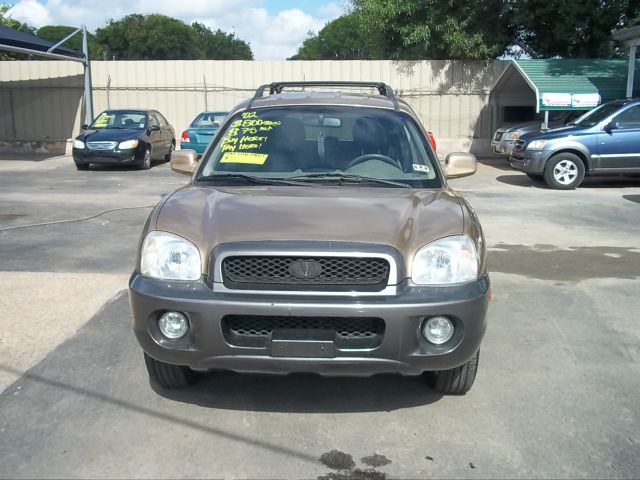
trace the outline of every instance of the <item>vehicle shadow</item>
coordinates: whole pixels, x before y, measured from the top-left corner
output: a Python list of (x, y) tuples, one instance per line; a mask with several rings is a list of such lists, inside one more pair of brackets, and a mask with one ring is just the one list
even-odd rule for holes
[(508, 157), (504, 157), (481, 157), (477, 159), (480, 164), (494, 168), (504, 171), (514, 171), (509, 165), (508, 161)]
[(636, 203), (640, 203), (640, 195), (623, 195), (622, 198), (629, 201)]
[(431, 404), (439, 400), (442, 395), (429, 388), (422, 376), (412, 377), (389, 374), (383, 374), (365, 378), (355, 377), (324, 377), (312, 374), (295, 374), (280, 376), (276, 375), (242, 374), (231, 372), (216, 372), (206, 374), (198, 383), (188, 388), (172, 390), (163, 388), (151, 383), (153, 390), (161, 396), (174, 401), (196, 405), (207, 408), (250, 411), (304, 413), (342, 413), (388, 411)]
[[(89, 171), (119, 172), (132, 171), (143, 171), (136, 166), (130, 165), (106, 165), (92, 164)], [(151, 164), (150, 170), (164, 165), (170, 162), (166, 160), (154, 160)]]
[(518, 173), (510, 175), (503, 175), (496, 177), (497, 181), (505, 184), (514, 186), (530, 188), (546, 189), (547, 188), (542, 180), (539, 181), (530, 179), (527, 175), (523, 174), (516, 174)]
[[(640, 178), (636, 177), (612, 176), (595, 176), (586, 178), (577, 189), (602, 188), (631, 188), (640, 186)], [(532, 180), (527, 175), (515, 173), (511, 175), (503, 175), (496, 177), (496, 180), (502, 183), (514, 186), (532, 188), (545, 189), (549, 189), (543, 180)]]

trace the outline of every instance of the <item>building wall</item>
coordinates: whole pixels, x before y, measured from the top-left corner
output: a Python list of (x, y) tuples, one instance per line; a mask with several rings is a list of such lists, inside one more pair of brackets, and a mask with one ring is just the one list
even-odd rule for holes
[[(405, 99), (414, 109), (427, 129), (433, 132), (442, 148), (469, 150), (484, 154), (495, 125), (489, 107), (489, 93), (507, 62), (422, 61), (414, 62), (375, 61), (93, 61), (92, 68), (94, 115), (107, 108), (137, 107), (158, 109), (173, 124), (178, 136), (196, 114), (207, 107), (213, 110), (227, 110), (252, 94), (258, 85), (279, 80), (373, 80), (386, 82), (394, 88), (398, 97)], [(0, 61), (0, 142), (7, 144), (24, 142), (61, 143), (77, 134), (84, 119), (82, 104), (82, 65), (74, 62), (54, 61)]]

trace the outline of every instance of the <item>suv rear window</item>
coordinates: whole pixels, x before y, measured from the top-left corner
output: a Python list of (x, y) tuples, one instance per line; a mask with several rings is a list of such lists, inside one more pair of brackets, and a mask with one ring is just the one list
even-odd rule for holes
[(442, 186), (438, 171), (434, 166), (437, 160), (413, 119), (405, 113), (391, 110), (360, 107), (320, 106), (308, 106), (261, 108), (240, 112), (230, 119), (216, 138), (215, 146), (204, 159), (199, 179), (217, 174), (246, 173), (257, 177), (286, 179), (310, 174), (348, 174), (401, 182), (416, 188), (430, 188)]

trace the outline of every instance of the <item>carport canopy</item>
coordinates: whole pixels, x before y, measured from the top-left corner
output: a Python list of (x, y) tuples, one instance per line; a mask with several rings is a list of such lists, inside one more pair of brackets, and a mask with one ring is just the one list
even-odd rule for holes
[[(526, 85), (535, 93), (536, 112), (555, 110), (588, 110), (607, 101), (626, 97), (626, 80), (628, 64), (625, 60), (583, 59), (517, 59), (510, 62), (498, 79), (492, 90), (492, 94), (500, 94), (501, 90), (521, 88)], [(640, 92), (640, 81), (634, 81), (634, 92)]]
[[(40, 56), (52, 59), (72, 61), (83, 63), (84, 69), (84, 93), (85, 123), (90, 124), (93, 119), (93, 107), (91, 77), (91, 73), (87, 42), (87, 34), (86, 27), (83, 25), (75, 31), (57, 43), (42, 39), (34, 35), (22, 32), (0, 25), (0, 50), (3, 50), (32, 55)], [(82, 36), (82, 52), (60, 46), (70, 38), (80, 32)]]
[(53, 58), (59, 58), (58, 56), (69, 57), (64, 59), (75, 61), (83, 60), (84, 56), (81, 52), (56, 45), (56, 42), (45, 40), (31, 34), (22, 32), (0, 25), (0, 50), (6, 50), (35, 55), (50, 56), (45, 54), (52, 54), (57, 56)]

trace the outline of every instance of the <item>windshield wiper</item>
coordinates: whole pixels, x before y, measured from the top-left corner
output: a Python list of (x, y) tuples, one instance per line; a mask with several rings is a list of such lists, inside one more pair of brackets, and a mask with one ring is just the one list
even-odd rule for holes
[(266, 185), (272, 184), (281, 185), (308, 186), (307, 183), (296, 181), (290, 181), (286, 179), (278, 178), (273, 178), (259, 177), (250, 175), (234, 173), (230, 173), (226, 174), (213, 174), (200, 177), (196, 180), (208, 182), (213, 181), (219, 181), (223, 182), (236, 180), (240, 180), (249, 183), (261, 184)]
[(305, 181), (305, 180), (333, 182), (338, 182), (338, 184), (347, 183), (374, 183), (405, 188), (412, 188), (410, 184), (394, 181), (365, 176), (350, 174), (328, 173), (317, 173), (315, 174), (310, 174), (288, 177), (293, 180), (298, 180)]

